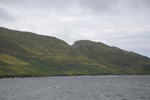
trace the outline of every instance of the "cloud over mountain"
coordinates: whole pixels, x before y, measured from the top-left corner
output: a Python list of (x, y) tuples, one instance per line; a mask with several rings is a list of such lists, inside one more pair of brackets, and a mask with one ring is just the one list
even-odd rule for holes
[(0, 26), (9, 28), (35, 32), (41, 34), (49, 35), (58, 37), (64, 40), (70, 44), (77, 40), (84, 39), (88, 39), (96, 41), (101, 41), (110, 45), (115, 45), (129, 51), (131, 50), (145, 55), (150, 56), (149, 52), (150, 48), (149, 44), (150, 42), (149, 36), (150, 32), (150, 1), (148, 0), (43, 0), (4, 0), (0, 0), (0, 22), (1, 20)]

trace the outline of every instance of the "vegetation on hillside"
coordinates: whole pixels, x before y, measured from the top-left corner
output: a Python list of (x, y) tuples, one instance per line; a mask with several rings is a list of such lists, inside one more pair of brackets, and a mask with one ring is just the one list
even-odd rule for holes
[(79, 52), (85, 55), (90, 59), (100, 64), (108, 66), (109, 68), (113, 68), (118, 69), (122, 72), (120, 73), (129, 74), (149, 74), (150, 72), (149, 72), (145, 70), (150, 70), (150, 59), (147, 57), (137, 54), (133, 52), (128, 52), (120, 49), (116, 47), (112, 47), (99, 42), (95, 42), (87, 40), (80, 40), (82, 41), (77, 41), (71, 46)]
[(11, 30), (4, 28), (0, 28), (0, 77), (24, 77), (47, 76), (70, 75), (100, 75), (105, 74), (103, 75), (110, 74), (150, 74), (150, 59), (146, 57), (133, 53), (124, 51), (120, 49), (108, 46), (104, 44), (88, 41), (79, 41), (75, 42), (73, 46), (68, 45), (67, 43), (61, 40), (54, 37), (39, 35), (34, 33)]

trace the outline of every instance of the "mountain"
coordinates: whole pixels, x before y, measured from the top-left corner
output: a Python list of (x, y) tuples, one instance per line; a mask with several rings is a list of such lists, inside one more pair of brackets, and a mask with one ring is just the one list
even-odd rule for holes
[(150, 59), (147, 57), (137, 54), (133, 52), (128, 52), (120, 49), (116, 47), (112, 47), (105, 44), (99, 42), (95, 42), (87, 40), (83, 40), (79, 41), (76, 41), (72, 46), (73, 48), (82, 54), (86, 55), (88, 58), (98, 63), (110, 67), (108, 68), (117, 69), (122, 73), (127, 74), (149, 74), (150, 72)]
[(119, 49), (115, 47), (111, 47), (106, 45), (99, 42), (99, 43), (84, 40), (75, 42), (72, 46), (69, 45), (65, 42), (61, 40), (54, 37), (39, 35), (34, 33), (17, 31), (16, 30), (12, 30), (0, 27), (0, 77), (27, 77), (44, 76), (77, 75), (96, 75), (119, 74), (150, 74), (150, 59), (141, 55)]

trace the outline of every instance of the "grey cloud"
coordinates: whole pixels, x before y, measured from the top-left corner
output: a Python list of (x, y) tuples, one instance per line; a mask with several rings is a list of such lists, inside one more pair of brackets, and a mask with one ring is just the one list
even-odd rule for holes
[(0, 3), (4, 5), (6, 4), (7, 5), (12, 6), (16, 6), (16, 8), (19, 7), (25, 7), (27, 9), (33, 8), (31, 10), (34, 8), (37, 8), (35, 9), (40, 10), (44, 8), (49, 9), (54, 8), (58, 10), (61, 10), (66, 8), (66, 9), (70, 7), (71, 6), (75, 5), (76, 4), (76, 0), (0, 0)]
[(148, 8), (149, 10), (150, 8), (150, 0), (139, 0), (142, 5), (143, 6)]
[(120, 15), (133, 15), (137, 13), (139, 14), (139, 12), (141, 13), (145, 12), (143, 13), (148, 13), (150, 9), (149, 10), (150, 5), (150, 1), (148, 0), (79, 0), (80, 3), (82, 8), (91, 10), (93, 12), (97, 14), (102, 16), (103, 14), (104, 16), (107, 15), (105, 16), (111, 15), (109, 16), (115, 15), (113, 16)]
[(111, 0), (113, 1), (107, 0), (80, 0), (82, 1), (79, 0), (79, 1), (81, 5), (81, 7), (85, 8), (84, 7), (86, 8), (84, 9), (91, 9), (91, 10), (99, 12), (103, 12), (108, 11), (112, 9), (116, 6), (116, 2), (119, 0)]
[[(15, 6), (21, 7), (23, 6), (27, 8), (25, 9), (31, 9), (31, 10), (36, 8), (37, 9), (45, 9), (52, 10), (50, 9), (56, 10), (61, 12), (65, 12), (67, 10), (72, 10), (72, 12), (74, 12), (72, 8), (73, 7), (78, 7), (80, 9), (84, 10), (88, 10), (96, 14), (103, 15), (115, 15), (128, 14), (132, 14), (136, 13), (140, 11), (140, 9), (144, 9), (146, 11), (150, 11), (149, 10), (150, 1), (148, 0), (0, 0), (0, 3), (4, 4), (8, 4), (12, 6), (14, 5)], [(146, 13), (148, 12), (144, 12)]]
[(0, 21), (12, 21), (13, 20), (13, 16), (8, 12), (4, 9), (0, 7)]
[[(57, 37), (66, 41), (67, 43), (72, 44), (75, 40), (82, 39), (88, 39), (96, 41), (101, 41), (109, 45), (112, 45), (120, 47), (126, 50), (131, 50), (147, 55), (149, 54), (144, 54), (145, 50), (150, 50), (148, 43), (150, 43), (149, 39), (150, 35), (149, 36), (150, 30), (150, 0), (0, 0), (0, 16), (1, 25), (9, 28), (21, 30), (26, 31), (30, 31), (38, 33)], [(13, 20), (12, 23), (7, 23), (6, 20)], [(137, 51), (137, 47), (139, 50)]]

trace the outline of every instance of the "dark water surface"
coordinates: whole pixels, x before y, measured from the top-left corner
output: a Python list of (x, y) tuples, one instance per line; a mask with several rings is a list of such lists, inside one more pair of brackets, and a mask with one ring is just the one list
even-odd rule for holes
[(30, 78), (24, 78), (4, 79), (0, 79), (0, 100), (150, 100), (150, 75), (134, 75), (130, 76), (126, 75), (124, 76), (82, 76), (62, 77), (50, 77)]

